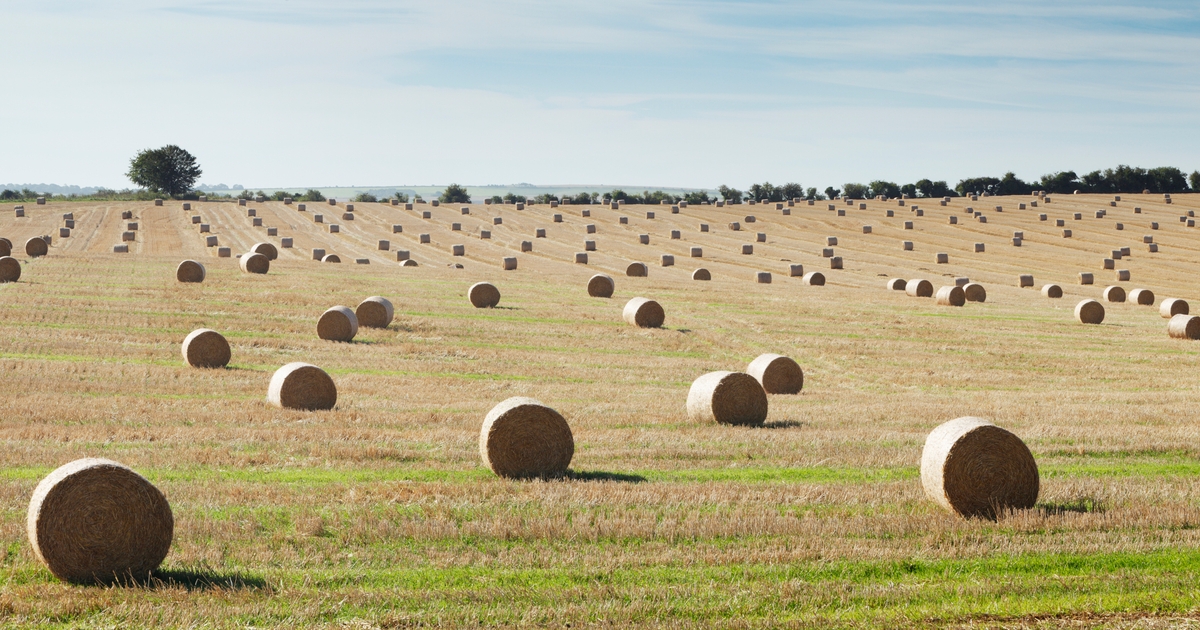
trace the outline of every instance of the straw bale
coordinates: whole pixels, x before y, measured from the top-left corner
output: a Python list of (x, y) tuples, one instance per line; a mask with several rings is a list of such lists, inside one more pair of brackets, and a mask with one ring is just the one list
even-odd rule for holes
[(325, 371), (316, 366), (301, 362), (293, 362), (283, 366), (274, 373), (270, 382), (268, 392), (268, 401), (276, 407), (287, 409), (308, 410), (330, 410), (336, 405), (337, 393), (335, 383)]
[(901, 291), (905, 291), (907, 283), (905, 279), (897, 278), (893, 278), (888, 281), (886, 286), (890, 290)]
[(1171, 338), (1186, 339), (1200, 339), (1200, 316), (1194, 316), (1187, 314), (1178, 314), (1171, 317), (1168, 324), (1168, 333)]
[(128, 244), (118, 244), (113, 246), (113, 253), (129, 253)]
[(278, 250), (273, 244), (266, 242), (261, 242), (255, 244), (250, 250), (250, 252), (264, 255), (270, 260), (276, 260), (278, 257)]
[(940, 264), (944, 264), (948, 263), (948, 253), (936, 253), (936, 263)]
[(417, 267), (418, 263), (412, 259), (404, 259), (400, 264), (400, 266), (409, 267)]
[(805, 285), (812, 286), (824, 286), (826, 281), (825, 276), (819, 272), (813, 271), (807, 273), (803, 276), (802, 281)]
[(258, 253), (248, 253), (241, 256), (239, 264), (242, 270), (247, 273), (262, 274), (268, 273), (270, 265), (270, 261), (265, 254)]
[(122, 241), (128, 242), (136, 240), (136, 233), (132, 231), (126, 231), (122, 233)]
[(640, 297), (635, 297), (627, 302), (623, 310), (623, 318), (628, 324), (643, 328), (661, 328), (665, 319), (665, 313), (661, 306), (655, 301)]
[(355, 315), (359, 326), (384, 329), (388, 327), (394, 318), (394, 308), (391, 302), (382, 296), (371, 296), (362, 301), (355, 310)]
[(468, 293), (469, 301), (477, 308), (490, 308), (495, 307), (499, 303), (501, 296), (498, 288), (491, 284), (486, 282), (478, 282), (470, 287)]
[(1034, 287), (1034, 276), (1031, 274), (1020, 274), (1018, 278), (1018, 286), (1022, 288), (1027, 287)]
[(982, 303), (986, 301), (987, 295), (985, 287), (979, 283), (969, 283), (961, 286), (967, 302), (977, 302)]
[(1122, 287), (1114, 285), (1104, 288), (1102, 295), (1105, 301), (1112, 303), (1122, 303), (1126, 301), (1126, 292)]
[(585, 252), (576, 252), (574, 257), (575, 263), (580, 264), (588, 264), (588, 254)]
[(181, 347), (181, 353), (185, 363), (190, 366), (201, 368), (216, 368), (225, 367), (231, 359), (231, 351), (227, 340), (219, 333), (211, 329), (201, 328), (190, 333), (184, 340)]
[(800, 393), (803, 387), (804, 377), (803, 371), (796, 361), (788, 357), (776, 354), (767, 353), (759, 356), (748, 365), (747, 373), (758, 381), (766, 393), (787, 395)]
[(934, 294), (933, 286), (930, 281), (922, 279), (912, 279), (907, 281), (905, 288), (906, 294), (912, 297), (932, 297)]
[(48, 245), (45, 240), (40, 237), (32, 237), (26, 241), (25, 248), (26, 254), (31, 257), (40, 257), (48, 255)]
[(337, 305), (326, 310), (320, 317), (317, 323), (317, 334), (320, 339), (332, 341), (349, 342), (356, 336), (359, 326), (359, 322), (355, 312), (345, 306)]
[(1048, 298), (1059, 298), (1063, 297), (1063, 290), (1058, 284), (1045, 284), (1041, 290), (1042, 295)]
[(56, 469), (40, 481), (34, 490), (27, 512), (26, 529), (33, 552), (58, 579), (73, 583), (103, 583), (146, 580), (168, 554), (173, 536), (174, 519), (167, 499), (153, 484), (126, 466), (107, 459), (87, 458), (73, 461)]
[(529, 252), (533, 251), (533, 243), (530, 241), (521, 241), (520, 248), (520, 252)]
[(512, 478), (550, 477), (566, 473), (574, 453), (574, 441), (569, 425), (560, 413), (533, 398), (512, 397), (496, 405), (486, 416), (481, 429), (479, 441), (480, 454), (485, 464), (498, 476)]
[(749, 374), (726, 371), (718, 371), (702, 375), (693, 382), (689, 390), (686, 406), (689, 418), (694, 422), (716, 422), (722, 424), (760, 426), (764, 423), (768, 413), (768, 402), (766, 393), (759, 381)]
[(452, 247), (452, 256), (465, 256), (465, 245), (461, 244), (453, 244)]
[(1039, 491), (1039, 475), (1036, 463), (1027, 446), (1014, 434), (980, 418), (962, 417), (942, 424), (930, 433), (923, 448), (921, 463), (921, 482), (927, 496), (947, 510), (965, 517), (995, 518), (1006, 511), (1035, 507)]
[(20, 261), (10, 256), (5, 255), (0, 258), (0, 283), (15, 282), (19, 280), (22, 271)]
[(661, 266), (666, 267), (674, 265), (674, 255), (668, 254), (662, 254), (660, 258)]
[(835, 256), (830, 258), (830, 268), (833, 269), (838, 270), (843, 268), (843, 260), (841, 256)]
[[(744, 255), (749, 255), (753, 254), (753, 244), (743, 244), (741, 247), (741, 253)], [(826, 249), (825, 251), (832, 255), (832, 249)]]
[(59, 229), (59, 238), (65, 238), (70, 237), (71, 229), (66, 227), (64, 227)]
[(0, 256), (10, 256), (12, 251), (12, 242), (6, 238), (0, 237)]
[(963, 306), (966, 300), (964, 290), (958, 286), (944, 286), (939, 289), (936, 296), (936, 304), (947, 306)]
[(1153, 305), (1155, 301), (1155, 295), (1150, 289), (1132, 289), (1128, 295), (1129, 301), (1139, 305)]
[(761, 233), (761, 232), (756, 234), (756, 242), (760, 242), (764, 243), (767, 241), (767, 237), (766, 233)]
[(762, 284), (770, 284), (772, 281), (772, 276), (770, 272), (756, 272), (756, 282)]
[(1094, 275), (1090, 272), (1079, 272), (1080, 285), (1089, 285), (1093, 284), (1094, 280)]
[(1075, 316), (1078, 321), (1085, 324), (1101, 324), (1105, 315), (1105, 310), (1102, 304), (1092, 299), (1085, 299), (1078, 303), (1075, 309)]
[(1178, 298), (1168, 298), (1163, 300), (1159, 307), (1160, 315), (1165, 318), (1170, 318), (1176, 315), (1189, 313), (1189, 305), (1185, 300)]
[(627, 266), (626, 275), (630, 277), (646, 277), (648, 274), (648, 267), (646, 264), (639, 262), (632, 262)]
[(903, 241), (902, 246), (904, 251), (913, 251), (914, 246), (912, 241)]
[(707, 281), (711, 280), (711, 274), (708, 269), (702, 268), (697, 268), (692, 274), (692, 279), (698, 281)]
[(192, 260), (184, 260), (177, 266), (176, 275), (177, 281), (187, 283), (199, 283), (203, 282), (206, 276), (206, 272), (204, 266), (199, 262)]
[(517, 269), (518, 261), (516, 257), (502, 257), (502, 270), (513, 270)]
[(804, 274), (804, 266), (801, 264), (796, 264), (794, 263), (789, 265), (789, 277), (802, 277)]
[(587, 287), (588, 295), (592, 297), (606, 298), (610, 298), (613, 294), (615, 290), (615, 282), (613, 278), (605, 274), (596, 274), (590, 278)]

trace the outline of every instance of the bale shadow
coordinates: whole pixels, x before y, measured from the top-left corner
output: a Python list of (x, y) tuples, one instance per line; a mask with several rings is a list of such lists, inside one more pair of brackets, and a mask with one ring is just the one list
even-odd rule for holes
[(787, 420), (780, 420), (778, 421), (772, 421), (764, 423), (761, 428), (766, 429), (778, 429), (801, 428), (808, 426), (809, 424), (801, 421)]
[(1102, 513), (1106, 511), (1106, 507), (1101, 500), (1091, 497), (1079, 497), (1069, 500), (1061, 501), (1039, 502), (1036, 507), (1044, 516), (1062, 515), (1072, 513)]
[(156, 571), (147, 580), (136, 585), (151, 590), (182, 588), (188, 591), (210, 591), (215, 590), (244, 591), (259, 590), (267, 588), (267, 582), (261, 578), (247, 576), (236, 573), (222, 573), (207, 571), (195, 571), (177, 570), (175, 571)]
[(619, 473), (600, 471), (576, 471), (570, 470), (564, 476), (565, 479), (580, 481), (607, 481), (633, 483), (642, 483), (649, 480), (641, 475)]
[(489, 307), (494, 310), (500, 310), (517, 311), (524, 309), (520, 307), (510, 306), (501, 306), (497, 305), (498, 306)]

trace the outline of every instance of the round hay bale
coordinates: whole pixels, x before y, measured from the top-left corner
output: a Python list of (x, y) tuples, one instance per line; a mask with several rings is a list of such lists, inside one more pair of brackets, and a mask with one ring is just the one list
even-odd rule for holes
[(632, 262), (627, 267), (626, 274), (630, 277), (646, 277), (648, 274), (648, 267), (646, 264), (639, 262)]
[(715, 422), (723, 424), (761, 426), (767, 417), (768, 403), (766, 393), (759, 381), (747, 374), (727, 371), (718, 371), (702, 375), (693, 382), (689, 391), (686, 405), (689, 418), (695, 422)]
[(499, 290), (492, 284), (485, 282), (480, 282), (471, 286), (468, 293), (469, 301), (477, 308), (490, 308), (495, 307), (499, 303), (501, 296)]
[(27, 533), (34, 553), (58, 579), (73, 583), (103, 583), (147, 579), (167, 555), (173, 536), (174, 520), (169, 504), (164, 495), (148, 480), (124, 465), (107, 459), (86, 458), (73, 461), (56, 469), (39, 482), (32, 495), (27, 514)]
[(711, 274), (708, 269), (702, 268), (697, 268), (692, 274), (692, 279), (699, 281), (711, 281)]
[(826, 281), (825, 277), (822, 273), (813, 271), (807, 273), (802, 277), (802, 281), (805, 285), (814, 286), (824, 286)]
[(20, 261), (8, 255), (0, 257), (0, 282), (16, 282), (21, 277), (21, 266)]
[(908, 281), (905, 288), (906, 294), (913, 297), (933, 297), (933, 286), (930, 281), (922, 279), (914, 279)]
[(1168, 325), (1168, 333), (1171, 338), (1188, 339), (1200, 339), (1200, 316), (1193, 316), (1186, 314), (1177, 314), (1170, 318)]
[(485, 464), (498, 476), (512, 478), (546, 477), (561, 475), (566, 472), (574, 453), (574, 440), (566, 419), (555, 410), (532, 398), (512, 397), (496, 405), (486, 416), (481, 429), (479, 441), (480, 454)]
[(596, 274), (590, 278), (587, 287), (588, 295), (592, 297), (608, 298), (612, 296), (615, 290), (615, 283), (612, 277), (605, 274)]
[(1048, 298), (1059, 298), (1063, 297), (1063, 290), (1058, 284), (1047, 284), (1042, 287), (1041, 291), (1042, 295)]
[(187, 283), (202, 283), (206, 276), (206, 271), (204, 266), (199, 262), (192, 260), (183, 260), (177, 267), (176, 273), (177, 281)]
[(1129, 292), (1128, 299), (1132, 302), (1139, 305), (1153, 305), (1155, 301), (1155, 295), (1150, 289), (1135, 289)]
[(1126, 292), (1122, 287), (1114, 285), (1104, 288), (1102, 295), (1104, 300), (1111, 303), (1122, 303), (1126, 301)]
[(274, 244), (266, 242), (258, 242), (249, 250), (252, 252), (262, 254), (272, 261), (278, 259), (278, 251)]
[(355, 314), (360, 326), (375, 328), (388, 328), (394, 317), (394, 309), (392, 303), (384, 297), (378, 296), (371, 296), (362, 301), (356, 308)]
[(183, 341), (181, 351), (185, 363), (193, 367), (204, 368), (216, 368), (225, 367), (231, 359), (231, 351), (228, 342), (221, 334), (214, 330), (203, 328), (191, 332)]
[(986, 302), (987, 294), (985, 287), (979, 283), (969, 282), (961, 286), (965, 295), (966, 300), (970, 302)]
[(326, 254), (321, 258), (321, 262), (328, 263), (341, 263), (340, 257), (335, 254)]
[(328, 410), (335, 406), (337, 399), (336, 387), (330, 376), (323, 370), (313, 365), (301, 362), (293, 362), (283, 366), (274, 373), (270, 382), (268, 392), (268, 401), (278, 408), (305, 410)]
[(404, 259), (400, 264), (400, 266), (411, 267), (417, 267), (418, 263), (412, 259)]
[(623, 310), (623, 319), (630, 324), (642, 328), (658, 328), (662, 326), (665, 319), (665, 313), (661, 306), (655, 301), (639, 297), (635, 297), (628, 302)]
[(772, 394), (797, 394), (802, 390), (804, 378), (803, 371), (796, 361), (786, 356), (768, 353), (761, 355), (751, 362), (746, 372), (760, 383), (765, 392)]
[(48, 251), (48, 245), (42, 237), (33, 237), (28, 239), (25, 245), (25, 251), (28, 256), (33, 257), (39, 257), (47, 255)]
[(1176, 315), (1183, 314), (1188, 314), (1190, 311), (1189, 305), (1185, 300), (1177, 298), (1166, 298), (1160, 305), (1160, 315), (1165, 318), (1170, 318)]
[(244, 272), (258, 274), (264, 274), (268, 273), (270, 265), (270, 261), (265, 255), (258, 253), (249, 253), (241, 256), (239, 263), (240, 267)]
[(322, 314), (317, 323), (317, 334), (320, 339), (334, 341), (349, 342), (356, 336), (359, 324), (356, 314), (346, 306), (338, 305), (328, 309)]
[(907, 283), (906, 280), (899, 278), (893, 278), (888, 281), (887, 286), (888, 290), (904, 291)]
[(7, 256), (11, 255), (12, 249), (12, 242), (8, 238), (0, 237), (0, 256)]
[(1078, 303), (1074, 311), (1076, 319), (1082, 323), (1087, 324), (1099, 324), (1103, 322), (1105, 315), (1105, 311), (1103, 305), (1097, 301), (1090, 299), (1085, 299)]
[(947, 306), (963, 306), (966, 300), (965, 293), (962, 287), (956, 286), (944, 286), (939, 289), (936, 296), (936, 304)]
[(962, 417), (942, 424), (930, 433), (923, 448), (921, 463), (921, 482), (927, 496), (947, 510), (965, 517), (980, 517), (994, 519), (1005, 511), (1031, 508), (1036, 504), (1040, 483), (1037, 465), (1027, 446), (1014, 434), (980, 418)]

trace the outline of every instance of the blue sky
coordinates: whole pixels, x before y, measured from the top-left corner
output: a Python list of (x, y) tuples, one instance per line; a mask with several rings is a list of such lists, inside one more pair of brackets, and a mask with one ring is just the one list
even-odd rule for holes
[(197, 154), (208, 182), (259, 187), (524, 182), (708, 187), (791, 181), (818, 187), (881, 178), (903, 183), (925, 177), (948, 180), (1013, 171), (1029, 179), (1058, 169), (1091, 170), (1123, 163), (1200, 169), (1200, 8), (1196, 2), (818, 2), (654, 1), (410, 2), (297, 0), (185, 2), (0, 1), (0, 68), (6, 87), (0, 114), (6, 149), (0, 153), (0, 181), (128, 186), (122, 174), (135, 151), (174, 142)]

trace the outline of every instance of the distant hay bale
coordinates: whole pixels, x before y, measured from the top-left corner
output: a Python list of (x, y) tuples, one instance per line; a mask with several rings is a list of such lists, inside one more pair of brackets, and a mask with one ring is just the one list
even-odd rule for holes
[(574, 453), (574, 441), (569, 425), (560, 413), (533, 398), (512, 397), (495, 406), (486, 416), (481, 429), (479, 441), (480, 454), (485, 464), (498, 476), (510, 478), (523, 478), (556, 476), (566, 473)]
[(772, 281), (772, 276), (770, 272), (756, 272), (756, 282), (762, 284), (770, 284)]
[(46, 256), (48, 252), (48, 245), (45, 240), (40, 237), (32, 237), (26, 241), (25, 248), (26, 254), (31, 257), (39, 257)]
[(1034, 287), (1034, 276), (1031, 274), (1019, 274), (1018, 279), (1018, 286), (1021, 288), (1030, 287)]
[[(638, 238), (640, 244), (650, 244), (650, 238), (649, 234), (640, 234)], [(594, 248), (594, 241), (588, 241), (593, 243), (592, 247)]]
[(913, 241), (902, 241), (902, 247), (904, 251), (912, 251), (914, 247)]
[(639, 262), (632, 262), (627, 266), (626, 275), (630, 277), (646, 277), (648, 274), (648, 267), (646, 264)]
[(118, 244), (113, 246), (113, 253), (128, 253), (129, 249), (127, 244)]
[(813, 271), (805, 274), (802, 279), (803, 284), (810, 286), (824, 286), (826, 282), (825, 276), (819, 272)]
[[(752, 255), (754, 247), (753, 244), (743, 244), (741, 247), (741, 253), (744, 255)], [(824, 250), (831, 255), (833, 250), (829, 249)]]
[(1105, 310), (1102, 304), (1092, 299), (1084, 299), (1075, 306), (1074, 314), (1077, 320), (1085, 324), (1099, 324), (1103, 322), (1105, 314)]
[(760, 383), (767, 394), (782, 394), (787, 395), (800, 393), (803, 387), (804, 376), (801, 368), (796, 361), (788, 357), (776, 354), (767, 353), (759, 356), (750, 363), (746, 372)]
[(709, 225), (705, 223), (701, 223), (700, 225), (699, 223), (699, 231), (703, 233), (705, 233), (709, 232)]
[(665, 314), (663, 308), (655, 301), (640, 297), (635, 297), (627, 302), (623, 310), (623, 319), (629, 324), (641, 328), (660, 328), (665, 320)]
[(412, 259), (404, 259), (400, 264), (400, 266), (407, 267), (417, 267), (418, 263)]
[(193, 260), (184, 260), (177, 266), (176, 275), (177, 281), (187, 283), (202, 283), (206, 276), (206, 270), (202, 264)]
[(535, 228), (535, 238), (546, 238), (546, 228)]
[(835, 256), (830, 259), (830, 268), (835, 270), (839, 270), (843, 268), (843, 260), (841, 256)]
[(264, 274), (268, 273), (270, 265), (270, 261), (264, 254), (258, 253), (248, 253), (241, 256), (239, 264), (242, 270), (247, 273), (260, 274)]
[(173, 538), (174, 520), (168, 501), (153, 484), (126, 466), (107, 459), (87, 458), (73, 461), (56, 469), (40, 481), (34, 490), (27, 512), (26, 530), (34, 554), (59, 579), (76, 584), (121, 582), (127, 580), (146, 580), (167, 555)]
[(278, 250), (273, 244), (266, 242), (261, 242), (255, 244), (250, 250), (251, 252), (261, 254), (265, 256), (270, 260), (276, 260), (278, 257)]
[(533, 243), (530, 241), (521, 241), (520, 248), (520, 252), (533, 252)]
[(962, 417), (942, 424), (930, 433), (923, 448), (921, 463), (921, 482), (926, 495), (947, 510), (965, 517), (995, 518), (1006, 511), (1035, 507), (1039, 491), (1039, 475), (1036, 463), (1027, 446), (1014, 434), (980, 418)]
[(789, 277), (802, 277), (804, 274), (804, 266), (801, 264), (796, 264), (794, 263), (789, 265)]
[(587, 252), (576, 252), (574, 258), (576, 264), (588, 264), (589, 257)]
[(1059, 298), (1063, 297), (1063, 290), (1058, 284), (1047, 284), (1042, 287), (1041, 291), (1042, 295), (1048, 298)]
[(897, 278), (893, 278), (888, 281), (886, 286), (890, 290), (900, 291), (904, 291), (907, 283), (905, 279)]
[(71, 229), (66, 227), (59, 228), (59, 238), (66, 238), (70, 237)]
[(662, 254), (660, 258), (660, 262), (661, 266), (666, 267), (673, 266), (675, 261), (674, 260), (674, 255), (668, 254)]
[(518, 261), (516, 257), (502, 257), (502, 270), (516, 270), (518, 265)]
[(320, 339), (325, 340), (343, 342), (351, 342), (358, 332), (359, 324), (356, 314), (346, 306), (338, 305), (326, 310), (320, 317), (317, 323), (317, 334)]
[(948, 264), (948, 253), (936, 253), (936, 264)]
[(122, 233), (122, 241), (130, 242), (136, 240), (136, 232), (130, 231), (126, 231)]
[(386, 329), (392, 321), (394, 316), (394, 308), (391, 302), (382, 296), (371, 296), (362, 301), (355, 310), (355, 315), (359, 326), (373, 328)]
[(983, 243), (975, 243), (974, 246), (974, 252), (976, 253), (980, 253), (985, 251), (985, 244)]
[(592, 297), (606, 298), (610, 298), (613, 294), (615, 290), (615, 282), (613, 278), (605, 274), (596, 274), (589, 279), (587, 286), (588, 295)]
[(1155, 295), (1150, 289), (1134, 289), (1128, 293), (1128, 300), (1139, 305), (1153, 305), (1155, 301)]
[(912, 221), (905, 221), (903, 226), (905, 230), (913, 230), (914, 228), (914, 222)]
[(184, 340), (181, 347), (181, 352), (184, 362), (190, 366), (200, 368), (218, 368), (225, 367), (231, 359), (231, 351), (227, 340), (219, 332), (206, 328), (201, 328), (190, 333)]
[(968, 283), (962, 286), (966, 301), (982, 303), (986, 301), (987, 295), (985, 287), (979, 283)]
[(0, 283), (15, 282), (19, 280), (22, 271), (20, 261), (10, 256), (6, 255), (0, 258)]
[(1122, 303), (1126, 301), (1126, 292), (1122, 287), (1114, 285), (1104, 288), (1102, 295), (1105, 301), (1112, 303)]
[(1116, 270), (1117, 281), (1129, 281), (1131, 276), (1130, 275), (1130, 271), (1127, 269)]
[(0, 256), (10, 256), (12, 251), (12, 244), (10, 240), (6, 238), (0, 238)]
[(1090, 285), (1094, 283), (1094, 274), (1090, 272), (1081, 272), (1077, 275), (1079, 275), (1080, 285)]
[(716, 422), (721, 424), (759, 426), (763, 425), (768, 414), (768, 402), (766, 393), (759, 381), (749, 374), (726, 371), (717, 371), (702, 375), (693, 382), (689, 390), (686, 406), (689, 418), (694, 422)]
[(708, 269), (702, 268), (698, 268), (693, 272), (691, 277), (695, 281), (711, 281), (711, 274)]
[(498, 305), (501, 298), (498, 288), (491, 284), (486, 282), (478, 282), (471, 286), (468, 291), (468, 298), (472, 305), (477, 308), (492, 308)]
[(944, 286), (939, 289), (936, 296), (936, 304), (946, 306), (963, 306), (966, 300), (964, 290), (958, 286)]
[(330, 376), (319, 367), (304, 362), (293, 362), (283, 366), (274, 373), (270, 382), (268, 392), (268, 401), (276, 407), (287, 409), (308, 410), (330, 410), (336, 405), (337, 393), (335, 384)]
[(1189, 305), (1185, 300), (1178, 298), (1166, 298), (1160, 305), (1160, 315), (1165, 318), (1170, 318), (1176, 315), (1183, 314), (1187, 314), (1191, 311)]
[(1168, 333), (1171, 338), (1186, 339), (1200, 339), (1200, 316), (1194, 316), (1187, 314), (1178, 314), (1171, 317), (1168, 324)]
[(452, 256), (465, 256), (465, 245), (461, 244), (453, 244), (452, 247)]
[(690, 257), (699, 258), (703, 257), (703, 249), (700, 247), (690, 247)]
[(761, 232), (756, 234), (756, 242), (759, 242), (764, 243), (767, 241), (767, 237), (766, 233), (761, 233)]
[(922, 279), (910, 279), (906, 284), (905, 291), (908, 296), (915, 297), (932, 297), (934, 293), (933, 285), (930, 281)]

